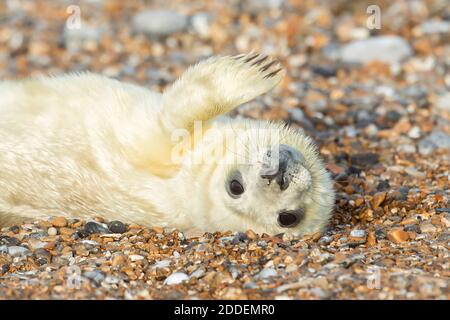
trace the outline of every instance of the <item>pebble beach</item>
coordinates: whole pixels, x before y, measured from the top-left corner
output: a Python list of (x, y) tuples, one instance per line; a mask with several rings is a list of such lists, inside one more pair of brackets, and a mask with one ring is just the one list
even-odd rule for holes
[[(283, 82), (271, 92), (239, 107), (230, 116), (287, 122), (293, 128), (303, 128), (316, 142), (335, 183), (336, 203), (329, 227), (323, 232), (292, 240), (280, 235), (257, 234), (251, 230), (220, 232), (183, 231), (157, 226), (152, 228), (105, 220), (100, 213), (96, 219), (88, 221), (56, 217), (0, 228), (0, 299), (398, 299), (450, 299), (450, 178), (450, 5), (444, 0), (384, 1), (307, 1), (293, 0), (201, 1), (161, 0), (149, 1), (28, 1), (0, 1), (0, 79), (12, 80), (32, 76), (90, 71), (159, 91), (178, 78), (189, 65), (215, 54), (232, 55), (254, 51), (269, 55), (280, 61), (286, 72)], [(371, 16), (380, 11), (380, 21)]]

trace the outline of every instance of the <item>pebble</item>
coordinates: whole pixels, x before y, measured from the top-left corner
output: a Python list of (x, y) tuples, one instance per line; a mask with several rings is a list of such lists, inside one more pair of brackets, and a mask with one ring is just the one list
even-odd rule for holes
[(126, 232), (127, 230), (127, 228), (125, 224), (120, 221), (113, 221), (108, 224), (108, 228), (112, 233), (116, 233), (121, 234)]
[(397, 243), (402, 243), (408, 240), (409, 238), (409, 234), (406, 232), (400, 229), (396, 229), (388, 232), (387, 236), (390, 241)]
[(3, 236), (1, 236), (0, 239), (0, 244), (4, 244), (8, 246), (16, 246), (20, 244), (21, 242), (20, 240), (15, 237)]
[(427, 224), (429, 223), (420, 225), (420, 231), (423, 233), (433, 233), (437, 231), (437, 228), (432, 224)]
[(142, 255), (132, 254), (133, 255), (129, 255), (129, 259), (133, 262), (140, 261), (140, 260), (144, 260), (144, 257)]
[(427, 20), (423, 22), (422, 22), (420, 26), (420, 28), (421, 32), (425, 34), (446, 33), (450, 33), (450, 22), (441, 20)]
[(356, 154), (351, 156), (351, 162), (353, 165), (363, 167), (368, 166), (372, 166), (378, 163), (379, 161), (379, 155), (374, 153), (363, 153), (359, 154)]
[(152, 267), (155, 268), (166, 268), (170, 266), (171, 265), (171, 261), (166, 259), (167, 260), (161, 260), (156, 262)]
[(196, 33), (197, 33), (202, 37), (207, 37), (209, 34), (210, 29), (209, 27), (209, 23), (211, 19), (211, 17), (206, 13), (198, 13), (191, 17), (191, 23), (192, 27)]
[(268, 267), (270, 268), (265, 268), (258, 273), (255, 277), (255, 278), (264, 279), (271, 277), (277, 276), (277, 271), (272, 267)]
[(407, 167), (404, 169), (407, 174), (413, 177), (420, 179), (422, 179), (426, 177), (425, 173), (424, 173), (413, 167)]
[(391, 64), (399, 63), (404, 59), (411, 56), (413, 52), (409, 44), (401, 37), (393, 35), (387, 35), (383, 36), (378, 36), (362, 40), (357, 40), (343, 46), (340, 50), (341, 59), (345, 62), (350, 63), (357, 63), (366, 64), (375, 60)]
[(203, 268), (199, 268), (195, 270), (190, 276), (192, 278), (201, 278), (204, 274), (205, 276), (205, 269)]
[(249, 239), (248, 235), (245, 233), (241, 232), (237, 232), (233, 238), (232, 237), (231, 244), (235, 245), (241, 242), (244, 242)]
[(431, 134), (426, 137), (421, 141), (422, 145), (422, 146), (419, 145), (419, 152), (421, 147), (422, 147), (423, 151), (426, 152), (429, 150), (433, 150), (438, 148), (449, 149), (450, 149), (450, 135), (438, 130), (434, 130)]
[(320, 244), (327, 245), (331, 243), (334, 239), (332, 236), (324, 236), (320, 238), (318, 242)]
[(256, 233), (252, 230), (247, 230), (246, 232), (246, 236), (247, 235), (249, 239), (254, 240), (256, 240), (258, 237)]
[(126, 256), (122, 254), (118, 254), (113, 257), (111, 264), (114, 267), (121, 266), (125, 264), (126, 262)]
[(89, 235), (98, 233), (103, 234), (107, 234), (111, 232), (107, 229), (107, 228), (100, 224), (92, 221), (88, 222), (87, 222), (83, 230), (85, 233)]
[(419, 139), (421, 136), (421, 131), (419, 127), (417, 126), (413, 126), (408, 133), (408, 136), (413, 139)]
[(58, 234), (58, 230), (56, 228), (52, 227), (51, 227), (49, 228), (48, 228), (47, 232), (49, 236), (56, 236)]
[(376, 209), (385, 201), (387, 192), (377, 192), (374, 196), (372, 202), (373, 209)]
[(84, 272), (83, 276), (98, 284), (99, 284), (105, 279), (105, 275), (102, 271), (98, 270), (94, 270), (92, 271), (88, 271)]
[(350, 232), (350, 237), (357, 238), (366, 238), (367, 234), (368, 233), (364, 230), (355, 229)]
[(166, 36), (170, 35), (174, 33), (183, 31), (187, 28), (188, 24), (188, 18), (184, 15), (172, 10), (147, 10), (138, 12), (133, 18), (132, 21), (133, 28), (136, 32), (145, 34), (151, 36)]
[(30, 250), (24, 247), (20, 246), (11, 246), (7, 248), (8, 250), (8, 254), (13, 257), (26, 256), (24, 255), (30, 254)]
[(182, 272), (175, 272), (165, 279), (164, 282), (165, 285), (174, 285), (182, 283), (183, 281), (187, 281), (189, 280), (189, 276), (186, 274)]
[(60, 228), (62, 227), (66, 227), (68, 223), (66, 219), (63, 217), (55, 217), (51, 219), (50, 222), (53, 226), (54, 227)]

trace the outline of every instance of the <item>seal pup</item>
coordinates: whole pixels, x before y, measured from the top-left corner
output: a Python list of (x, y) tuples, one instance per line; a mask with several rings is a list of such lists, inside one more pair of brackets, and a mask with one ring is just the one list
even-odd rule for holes
[(280, 123), (218, 117), (268, 91), (280, 82), (284, 72), (277, 61), (256, 53), (236, 56), (219, 56), (210, 58), (188, 68), (183, 75), (161, 94), (139, 86), (88, 73), (32, 78), (19, 81), (4, 81), (0, 83), (0, 226), (57, 215), (72, 218), (90, 219), (95, 216), (148, 226), (166, 226), (185, 230), (193, 228), (205, 231), (243, 231), (251, 229), (258, 233), (283, 234), (294, 237), (323, 230), (330, 216), (334, 203), (334, 193), (331, 180), (311, 139), (301, 130), (295, 130)]

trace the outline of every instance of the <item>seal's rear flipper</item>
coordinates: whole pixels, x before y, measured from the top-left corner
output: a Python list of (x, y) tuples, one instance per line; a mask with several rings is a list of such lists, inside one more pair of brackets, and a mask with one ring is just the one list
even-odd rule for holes
[(238, 106), (253, 99), (258, 96), (267, 92), (279, 83), (282, 77), (282, 69), (278, 61), (272, 60), (266, 56), (258, 54), (246, 54), (246, 55), (214, 57), (201, 62), (191, 67), (169, 88), (163, 94), (163, 102), (160, 119), (166, 128), (170, 130), (182, 128), (190, 130), (195, 121), (207, 121), (217, 116), (228, 112)]

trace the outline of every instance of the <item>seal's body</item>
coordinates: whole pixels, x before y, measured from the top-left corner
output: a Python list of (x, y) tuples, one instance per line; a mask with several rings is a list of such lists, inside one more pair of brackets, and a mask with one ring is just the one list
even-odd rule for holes
[(274, 87), (281, 80), (279, 64), (257, 54), (232, 57), (214, 57), (191, 67), (163, 95), (144, 88), (92, 74), (82, 74), (4, 82), (0, 83), (0, 226), (55, 215), (88, 219), (96, 216), (149, 226), (153, 225), (175, 227), (183, 230), (194, 228), (208, 231), (252, 229), (257, 232), (276, 233), (284, 232), (294, 236), (321, 230), (326, 224), (332, 210), (334, 199), (331, 181), (320, 160), (313, 144), (303, 133), (275, 123), (245, 120), (212, 120)]

